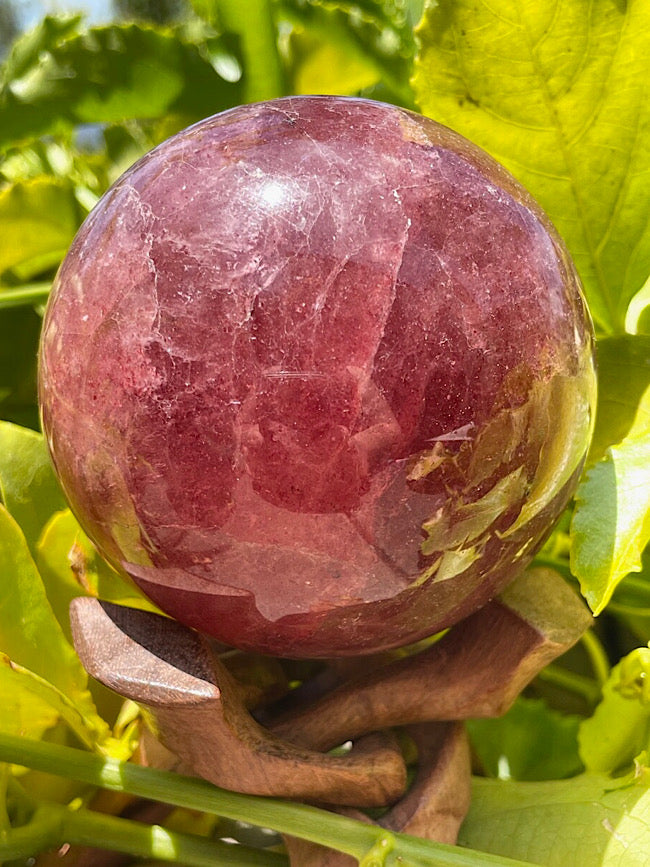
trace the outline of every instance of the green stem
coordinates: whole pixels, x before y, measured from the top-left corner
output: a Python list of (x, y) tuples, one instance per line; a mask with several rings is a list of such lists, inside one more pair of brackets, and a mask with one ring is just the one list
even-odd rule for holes
[(216, 864), (231, 865), (235, 867), (286, 867), (288, 859), (280, 853), (270, 852), (241, 845), (234, 845), (196, 835), (174, 832), (157, 825), (150, 825), (117, 817), (103, 815), (87, 810), (78, 810), (67, 814), (64, 824), (64, 839), (75, 844), (122, 852), (135, 856), (155, 858), (164, 861), (174, 861), (190, 867), (212, 867)]
[(558, 665), (550, 664), (538, 674), (538, 678), (582, 697), (592, 706), (598, 702), (600, 695), (600, 688), (596, 682), (588, 678), (565, 669)]
[(241, 40), (245, 64), (244, 68), (245, 102), (256, 102), (280, 96), (284, 93), (282, 68), (277, 43), (277, 31), (270, 0), (247, 0), (245, 15), (242, 15), (241, 0), (221, 0), (218, 7), (223, 26), (228, 30), (237, 33)]
[(56, 847), (58, 840), (61, 845), (60, 834), (61, 826), (59, 816), (46, 810), (38, 810), (28, 824), (4, 833), (0, 837), (0, 864), (6, 861), (22, 858), (29, 858), (39, 853)]
[(65, 843), (125, 853), (135, 857), (145, 857), (184, 864), (188, 867), (213, 867), (216, 863), (235, 867), (287, 867), (287, 858), (281, 854), (239, 845), (233, 845), (199, 836), (175, 832), (156, 825), (151, 825), (82, 809), (73, 810), (58, 804), (42, 803), (31, 823), (6, 833), (0, 840), (0, 861), (31, 856), (48, 849), (56, 849)]
[(385, 849), (395, 848), (385, 858), (385, 867), (502, 867), (531, 867), (527, 863), (489, 854), (426, 841), (401, 834), (392, 834), (384, 829), (310, 806), (232, 792), (221, 789), (204, 780), (186, 777), (171, 772), (138, 766), (71, 748), (4, 734), (0, 734), (0, 761), (5, 761), (101, 787), (258, 825), (344, 852), (362, 861), (368, 852), (385, 841)]
[(44, 303), (48, 298), (51, 288), (51, 282), (37, 283), (29, 284), (13, 289), (6, 289), (0, 290), (0, 310), (16, 307), (34, 305)]
[(589, 629), (581, 636), (581, 641), (589, 657), (597, 682), (601, 688), (609, 678), (610, 670), (609, 660), (601, 642), (593, 631)]

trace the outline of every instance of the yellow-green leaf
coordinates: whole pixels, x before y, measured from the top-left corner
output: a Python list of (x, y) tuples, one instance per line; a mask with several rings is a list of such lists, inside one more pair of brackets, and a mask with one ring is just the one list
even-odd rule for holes
[(93, 701), (87, 689), (87, 675), (71, 645), (67, 640), (50, 606), (43, 584), (20, 527), (3, 506), (0, 506), (0, 574), (2, 578), (2, 592), (0, 596), (0, 650), (17, 664), (33, 672), (53, 685), (77, 705), (82, 713), (89, 718), (97, 714)]
[(520, 859), (542, 867), (650, 867), (650, 788), (647, 769), (639, 768), (637, 774), (617, 780), (601, 774), (585, 774), (565, 781), (515, 782), (474, 779), (470, 812), (459, 834), (459, 844), (506, 857)]
[(42, 270), (57, 264), (64, 255), (84, 216), (75, 197), (72, 185), (66, 181), (44, 176), (11, 185), (0, 191), (0, 275), (0, 287), (4, 275), (11, 271), (21, 278), (27, 279)]
[(627, 574), (641, 570), (643, 550), (650, 539), (650, 338), (643, 335), (602, 341), (600, 356), (600, 397), (592, 457), (603, 457), (587, 471), (576, 495), (576, 507), (571, 526), (571, 568), (580, 582), (583, 593), (595, 613), (601, 612), (619, 583)]
[(37, 547), (37, 564), (46, 586), (49, 599), (66, 635), (70, 636), (68, 611), (71, 600), (79, 595), (90, 595), (115, 603), (160, 613), (158, 608), (149, 601), (131, 581), (117, 573), (101, 557), (79, 525), (72, 513), (67, 509), (53, 515), (44, 530)]
[(91, 747), (108, 736), (108, 725), (95, 713), (89, 717), (85, 716), (79, 707), (57, 688), (43, 678), (15, 663), (4, 654), (0, 654), (0, 693), (13, 711), (17, 713), (23, 727), (27, 726), (29, 730), (21, 732), (15, 730), (15, 724), (4, 711), (4, 707), (0, 706), (0, 730), (6, 733), (23, 733), (34, 732), (25, 716), (31, 712), (36, 712), (41, 730), (52, 725), (61, 717), (70, 729), (86, 746)]
[(0, 732), (36, 738), (41, 737), (45, 731), (55, 725), (59, 718), (58, 710), (49, 702), (29, 688), (24, 678), (11, 666), (6, 657), (0, 655), (0, 692), (2, 699), (0, 706)]
[(581, 723), (579, 733), (580, 754), (587, 771), (611, 773), (621, 770), (643, 751), (650, 747), (650, 649), (646, 647), (633, 651), (612, 668), (609, 678), (604, 685), (602, 698), (593, 715)]
[(650, 74), (650, 5), (644, 0), (557, 0), (547, 4), (532, 0), (430, 0), (418, 31), (420, 47), (414, 80), (416, 98), (425, 113), (470, 138), (506, 165), (545, 207), (570, 249), (585, 285), (593, 316), (604, 332), (623, 331), (628, 303), (650, 274), (650, 135), (650, 100), (646, 89)]
[(0, 499), (19, 524), (29, 545), (33, 549), (44, 525), (54, 512), (64, 507), (63, 497), (53, 472), (47, 449), (41, 434), (29, 429), (0, 420)]

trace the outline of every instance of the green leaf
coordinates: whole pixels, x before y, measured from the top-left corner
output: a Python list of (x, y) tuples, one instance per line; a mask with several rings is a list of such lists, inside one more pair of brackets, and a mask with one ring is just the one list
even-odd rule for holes
[[(20, 734), (28, 736), (37, 736), (53, 725), (61, 718), (84, 745), (92, 748), (97, 742), (106, 738), (108, 734), (108, 726), (95, 712), (87, 718), (77, 706), (58, 689), (46, 680), (10, 660), (5, 654), (0, 653), (0, 693), (3, 697), (3, 702), (0, 708), (0, 731), (10, 734)], [(33, 725), (29, 719), (30, 712), (36, 714)], [(20, 720), (21, 728), (16, 728), (16, 720)]]
[(576, 495), (576, 509), (572, 523), (571, 569), (579, 580), (584, 595), (595, 614), (602, 613), (616, 587), (629, 572), (642, 570), (641, 556), (650, 536), (650, 514), (648, 510), (648, 500), (650, 493), (650, 435), (635, 439), (629, 437), (619, 446), (611, 447), (604, 459), (589, 470)]
[(523, 859), (544, 867), (650, 867), (650, 788), (647, 769), (639, 769), (638, 775), (615, 780), (603, 775), (587, 774), (565, 781), (515, 782), (474, 779), (472, 801), (468, 816), (460, 831), (458, 843), (501, 856)]
[(639, 291), (635, 294), (630, 303), (627, 310), (625, 322), (626, 331), (631, 334), (650, 334), (650, 276)]
[(642, 570), (642, 552), (650, 539), (650, 338), (643, 336), (629, 336), (600, 342), (600, 395), (592, 457), (604, 456), (588, 470), (577, 492), (576, 507), (571, 528), (571, 566), (593, 611), (599, 614), (608, 603), (615, 588), (628, 573)]
[(562, 714), (549, 708), (543, 701), (519, 698), (508, 712), (500, 718), (468, 721), (467, 726), (473, 747), (486, 773), (490, 776), (504, 779), (527, 780), (540, 780), (559, 779), (571, 776), (582, 770), (577, 741), (579, 718)]
[(413, 106), (413, 95), (408, 83), (415, 46), (413, 39), (408, 10), (403, 2), (390, 3), (379, 0), (364, 0), (360, 3), (343, 0), (313, 0), (307, 4), (299, 0), (284, 0), (280, 4), (281, 12), (294, 27), (291, 43), (291, 83), (293, 92), (306, 93), (336, 93), (351, 94), (360, 89), (379, 83), (406, 106)]
[(111, 568), (100, 556), (70, 511), (66, 509), (54, 515), (45, 528), (37, 546), (37, 564), (44, 581), (50, 603), (66, 635), (71, 638), (68, 612), (72, 598), (83, 595), (95, 596), (114, 603), (161, 613), (139, 590), (137, 586)]
[(579, 733), (580, 755), (588, 771), (611, 773), (625, 768), (643, 751), (650, 747), (650, 648), (638, 648), (626, 656), (612, 670), (610, 676), (604, 685), (602, 699), (592, 716), (581, 723)]
[(6, 422), (0, 421), (0, 496), (6, 507), (20, 526), (29, 545), (33, 551), (42, 529), (52, 514), (65, 506), (61, 491), (53, 472), (48, 452), (42, 435), (29, 429)]
[(28, 737), (39, 738), (59, 720), (59, 713), (53, 705), (28, 687), (26, 680), (10, 663), (7, 657), (0, 654), (0, 693), (3, 699), (0, 705), (0, 731), (7, 734), (14, 734)]
[(377, 26), (389, 28), (397, 32), (401, 31), (405, 32), (404, 38), (413, 38), (406, 35), (406, 31), (410, 31), (409, 4), (403, 0), (309, 0), (308, 4), (302, 3), (298, 0), (297, 5), (309, 5), (315, 7), (338, 9), (346, 14), (350, 20), (350, 26), (354, 26), (352, 21), (362, 19), (375, 22)]
[(57, 265), (63, 257), (85, 214), (78, 205), (73, 186), (69, 182), (48, 177), (40, 177), (29, 181), (16, 183), (0, 191), (0, 230), (3, 240), (0, 250), (0, 286), (3, 278), (10, 270), (21, 278), (28, 279), (35, 274)]
[(323, 94), (352, 95), (363, 89), (374, 85), (381, 79), (381, 72), (377, 65), (360, 50), (349, 33), (343, 26), (340, 30), (333, 24), (316, 33), (313, 27), (307, 30), (294, 28), (291, 38), (291, 91), (297, 94)]
[(604, 332), (623, 331), (628, 303), (650, 274), (650, 172), (650, 138), (647, 134), (650, 112), (646, 90), (650, 69), (650, 3), (640, 2), (569, 0), (541, 3), (500, 0), (486, 4), (475, 0), (439, 0), (429, 3), (417, 33), (420, 43), (413, 86), (422, 111), (478, 143), (510, 169), (545, 208), (569, 247), (582, 278), (594, 318)]
[(3, 591), (0, 597), (0, 650), (16, 663), (45, 679), (76, 703), (89, 718), (97, 712), (87, 690), (87, 675), (72, 647), (66, 639), (48, 601), (43, 584), (20, 528), (4, 507), (0, 506), (0, 573), (3, 577)]
[(67, 126), (85, 122), (113, 123), (129, 118), (157, 118), (171, 111), (195, 120), (240, 102), (238, 87), (219, 76), (203, 48), (166, 29), (128, 24), (94, 28), (56, 43), (40, 53), (20, 76), (9, 81), (0, 90), (0, 149), (18, 139), (31, 138)]
[(190, 5), (195, 13), (215, 29), (220, 26), (220, 22), (218, 10), (219, 0), (189, 0)]

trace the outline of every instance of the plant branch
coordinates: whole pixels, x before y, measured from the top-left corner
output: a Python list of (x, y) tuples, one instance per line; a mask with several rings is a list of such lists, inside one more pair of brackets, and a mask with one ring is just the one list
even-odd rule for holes
[(29, 284), (13, 289), (4, 289), (0, 291), (0, 310), (16, 307), (34, 305), (46, 302), (51, 289), (51, 282), (36, 283)]
[(296, 804), (223, 790), (201, 779), (185, 777), (171, 772), (138, 766), (74, 749), (0, 733), (0, 761), (6, 761), (94, 785), (262, 826), (344, 852), (362, 861), (369, 852), (386, 841), (386, 850), (395, 844), (385, 860), (385, 867), (492, 867), (531, 867), (523, 862), (388, 832), (381, 828), (303, 804)]
[(124, 853), (136, 857), (147, 857), (165, 861), (180, 863), (189, 867), (212, 867), (216, 863), (236, 867), (287, 867), (287, 858), (281, 854), (239, 845), (234, 845), (195, 835), (174, 832), (157, 825), (152, 825), (82, 809), (71, 809), (59, 804), (42, 802), (32, 822), (6, 833), (0, 842), (0, 860), (31, 856), (48, 849), (56, 849), (65, 844), (85, 846)]
[(607, 655), (600, 641), (592, 629), (585, 632), (580, 639), (589, 657), (598, 684), (601, 689), (608, 679), (610, 674), (610, 667)]
[(255, 102), (280, 96), (283, 92), (283, 76), (277, 44), (277, 32), (270, 0), (248, 0), (246, 14), (242, 15), (240, 0), (223, 0), (219, 5), (219, 13), (225, 28), (234, 32), (240, 37), (245, 62), (244, 73), (244, 81), (246, 102)]
[(5, 832), (0, 839), (0, 863), (21, 858), (28, 858), (46, 850), (62, 844), (60, 816), (43, 808), (42, 812), (38, 810), (28, 824)]
[(600, 687), (596, 682), (591, 679), (568, 670), (559, 665), (551, 664), (538, 673), (538, 678), (582, 697), (589, 705), (594, 706), (598, 701), (600, 697)]
[(281, 854), (238, 844), (234, 845), (196, 835), (175, 832), (159, 826), (92, 812), (88, 810), (79, 810), (74, 812), (68, 811), (64, 824), (66, 841), (77, 844), (127, 853), (135, 856), (152, 857), (160, 860), (177, 862), (190, 867), (212, 867), (216, 864), (231, 865), (235, 867), (287, 867), (287, 858)]

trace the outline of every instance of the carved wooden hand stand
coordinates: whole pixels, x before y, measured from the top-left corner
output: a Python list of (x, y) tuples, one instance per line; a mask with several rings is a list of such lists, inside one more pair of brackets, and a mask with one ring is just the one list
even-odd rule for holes
[[(541, 668), (571, 647), (592, 621), (583, 603), (552, 570), (532, 570), (520, 577), (497, 599), (451, 629), (441, 640), (412, 655), (395, 654), (364, 660), (363, 674), (351, 677), (308, 703), (289, 699), (290, 710), (278, 711), (282, 704), (263, 704), (261, 693), (237, 680), (237, 670), (203, 636), (165, 617), (88, 598), (75, 599), (71, 612), (74, 640), (80, 658), (91, 675), (119, 693), (143, 705), (154, 736), (170, 751), (151, 750), (150, 763), (171, 765), (235, 791), (317, 802), (369, 821), (359, 808), (390, 806), (379, 822), (383, 827), (453, 844), (469, 805), (470, 769), (469, 751), (461, 719), (502, 715)], [(297, 840), (286, 840), (292, 864), (308, 867), (340, 867), (354, 863), (350, 858)], [(406, 792), (406, 764), (394, 730), (404, 731), (418, 750), (416, 779)], [(346, 755), (329, 755), (326, 751), (350, 740), (354, 745)]]

